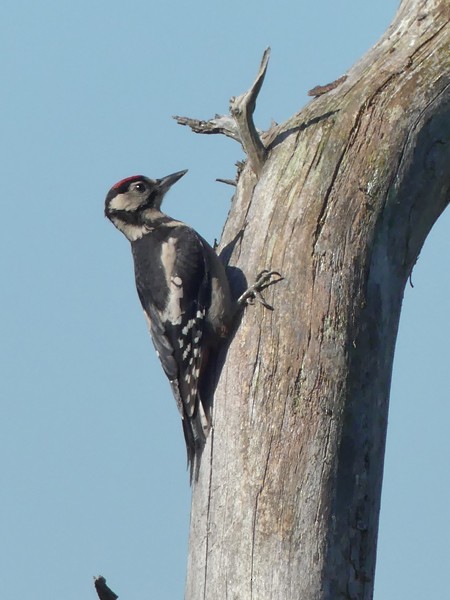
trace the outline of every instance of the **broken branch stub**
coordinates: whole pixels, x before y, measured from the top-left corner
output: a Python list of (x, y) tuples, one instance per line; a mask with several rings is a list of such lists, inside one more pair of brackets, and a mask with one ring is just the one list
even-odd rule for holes
[(207, 121), (178, 116), (173, 116), (179, 125), (189, 126), (193, 132), (204, 134), (222, 134), (239, 142), (242, 140), (240, 140), (236, 124), (234, 120), (231, 116), (223, 115), (224, 116), (216, 115), (214, 118)]

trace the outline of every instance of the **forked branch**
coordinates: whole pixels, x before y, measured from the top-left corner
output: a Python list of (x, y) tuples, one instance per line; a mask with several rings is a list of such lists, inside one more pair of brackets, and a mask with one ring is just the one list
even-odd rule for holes
[(212, 134), (223, 134), (235, 140), (240, 142), (252, 168), (258, 178), (267, 157), (267, 150), (261, 140), (260, 134), (254, 125), (253, 118), (257, 98), (262, 86), (267, 69), (271, 48), (267, 48), (263, 55), (256, 79), (248, 91), (241, 95), (230, 99), (230, 110), (231, 116), (217, 116), (207, 121), (178, 116), (172, 117), (181, 125), (188, 125), (195, 133)]

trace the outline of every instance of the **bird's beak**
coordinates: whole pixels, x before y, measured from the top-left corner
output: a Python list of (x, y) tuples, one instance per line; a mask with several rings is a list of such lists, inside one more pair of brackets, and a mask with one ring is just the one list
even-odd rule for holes
[(169, 175), (163, 178), (157, 180), (158, 187), (163, 194), (167, 192), (172, 185), (176, 183), (179, 179), (187, 173), (187, 170), (183, 170)]

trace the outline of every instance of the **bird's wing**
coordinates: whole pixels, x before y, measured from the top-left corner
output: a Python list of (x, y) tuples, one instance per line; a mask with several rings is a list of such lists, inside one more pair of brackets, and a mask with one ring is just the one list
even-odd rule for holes
[[(183, 419), (197, 419), (199, 410), (198, 384), (202, 366), (205, 316), (211, 292), (210, 275), (206, 259), (203, 240), (190, 228), (184, 225), (180, 225), (168, 231), (161, 245), (161, 265), (146, 264), (141, 255), (139, 262), (135, 260), (137, 289), (148, 321), (154, 345), (166, 374), (169, 379), (179, 409)], [(170, 290), (169, 294), (157, 296), (160, 289)], [(194, 437), (201, 434), (194, 431)], [(151, 233), (148, 237), (150, 244)]]

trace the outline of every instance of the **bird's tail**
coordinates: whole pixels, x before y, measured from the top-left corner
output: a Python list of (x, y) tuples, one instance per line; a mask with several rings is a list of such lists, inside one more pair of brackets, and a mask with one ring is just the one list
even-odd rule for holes
[(197, 481), (200, 467), (201, 457), (211, 425), (210, 415), (205, 412), (205, 409), (200, 397), (198, 397), (194, 413), (190, 417), (185, 414), (182, 420), (183, 430), (187, 452), (187, 461), (190, 474), (190, 483)]

